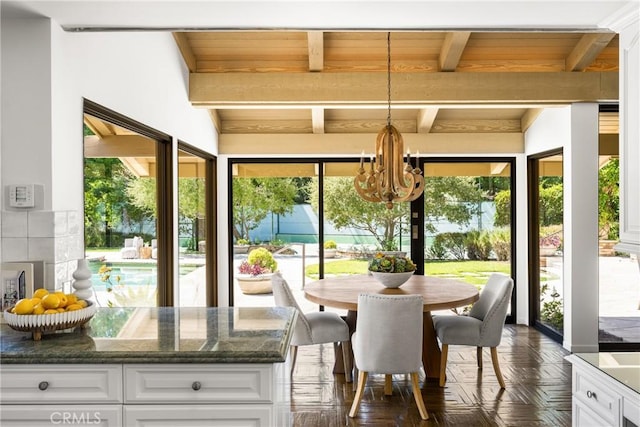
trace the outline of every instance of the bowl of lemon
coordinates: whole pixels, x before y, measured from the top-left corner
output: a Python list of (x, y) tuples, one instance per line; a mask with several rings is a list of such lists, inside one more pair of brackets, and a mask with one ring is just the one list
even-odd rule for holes
[(73, 328), (84, 325), (92, 318), (96, 311), (96, 306), (90, 301), (80, 299), (74, 294), (66, 294), (62, 292), (51, 292), (42, 288), (36, 290), (31, 298), (25, 298), (20, 300), (12, 307), (4, 311), (4, 317), (7, 323), (12, 329), (32, 333), (33, 340), (39, 341), (42, 337), (42, 333)]

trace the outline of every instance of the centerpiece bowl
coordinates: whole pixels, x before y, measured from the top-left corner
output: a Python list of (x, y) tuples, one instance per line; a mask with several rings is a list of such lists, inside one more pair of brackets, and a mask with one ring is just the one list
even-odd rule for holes
[(372, 276), (379, 282), (383, 285), (388, 288), (398, 288), (407, 281), (413, 274), (413, 270), (408, 272), (395, 273), (379, 272), (371, 272)]
[(406, 282), (413, 274), (416, 269), (415, 264), (407, 257), (398, 257), (394, 255), (385, 254), (381, 253), (377, 253), (369, 262), (368, 270), (373, 277), (384, 286), (388, 288), (397, 288)]

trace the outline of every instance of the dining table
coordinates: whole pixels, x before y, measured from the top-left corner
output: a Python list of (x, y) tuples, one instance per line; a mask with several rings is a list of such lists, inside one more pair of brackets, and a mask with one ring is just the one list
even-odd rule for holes
[[(397, 288), (388, 288), (377, 281), (373, 276), (366, 274), (359, 274), (324, 278), (308, 284), (304, 288), (304, 294), (305, 298), (320, 305), (347, 310), (346, 321), (349, 326), (351, 334), (355, 331), (358, 305), (358, 295), (363, 294), (406, 295), (421, 295), (423, 299), (423, 327), (422, 360), (427, 380), (438, 380), (440, 373), (441, 350), (438, 344), (432, 317), (432, 311), (452, 309), (465, 306), (473, 303), (479, 299), (479, 292), (476, 286), (455, 279), (413, 274), (404, 284)], [(341, 369), (342, 362), (337, 351), (336, 360), (336, 373)]]

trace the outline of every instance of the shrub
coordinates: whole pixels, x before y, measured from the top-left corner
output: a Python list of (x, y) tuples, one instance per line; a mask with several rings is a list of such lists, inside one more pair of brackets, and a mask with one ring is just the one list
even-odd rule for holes
[(444, 238), (440, 235), (436, 235), (433, 242), (428, 250), (426, 255), (428, 259), (439, 260), (445, 259), (447, 255), (447, 250), (445, 245), (444, 247)]
[(507, 228), (496, 228), (491, 232), (490, 236), (490, 240), (492, 244), (493, 250), (495, 254), (498, 261), (506, 261), (510, 260), (511, 254), (511, 243), (510, 230)]
[(250, 243), (251, 242), (247, 239), (239, 238), (241, 239), (237, 239), (236, 244), (239, 245), (249, 245)]
[(448, 255), (458, 260), (462, 260), (466, 259), (466, 233), (458, 232), (447, 232), (436, 236), (436, 238), (440, 237), (443, 241), (442, 242), (443, 246), (448, 249), (447, 250)]
[(474, 230), (469, 232), (468, 232), (465, 239), (467, 256), (471, 260), (488, 260), (492, 250), (492, 245), (490, 240), (489, 233), (485, 231)]
[(246, 263), (250, 266), (258, 266), (266, 270), (270, 270), (267, 272), (275, 272), (277, 268), (277, 263), (274, 258), (271, 252), (264, 248), (256, 248), (251, 251), (248, 256)]
[(324, 248), (327, 249), (336, 249), (337, 247), (337, 245), (335, 241), (331, 240), (328, 240), (324, 242)]

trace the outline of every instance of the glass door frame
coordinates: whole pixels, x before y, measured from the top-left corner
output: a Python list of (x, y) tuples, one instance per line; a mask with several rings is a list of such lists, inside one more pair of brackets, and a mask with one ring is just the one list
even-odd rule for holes
[(188, 153), (205, 161), (205, 237), (206, 245), (205, 260), (206, 272), (205, 276), (206, 296), (206, 307), (218, 307), (218, 279), (217, 257), (218, 245), (216, 244), (218, 235), (216, 215), (217, 209), (217, 157), (178, 140), (178, 151), (183, 151)]
[[(511, 255), (510, 260), (511, 276), (514, 281), (514, 287), (511, 299), (511, 311), (507, 316), (505, 323), (514, 324), (516, 319), (517, 300), (516, 237), (516, 211), (515, 207), (516, 193), (516, 187), (515, 183), (516, 173), (516, 161), (515, 157), (419, 157), (419, 166), (424, 173), (426, 163), (489, 163), (496, 162), (509, 163), (511, 203), (510, 209), (511, 217), (510, 231), (511, 239)], [(421, 196), (411, 203), (410, 222), (411, 230), (411, 257), (417, 265), (417, 274), (424, 275), (425, 252), (424, 225), (425, 214), (424, 209), (424, 193)]]
[(540, 312), (540, 260), (539, 239), (540, 235), (539, 206), (539, 163), (540, 159), (559, 155), (563, 155), (563, 149), (559, 148), (531, 155), (527, 157), (527, 187), (528, 209), (528, 258), (529, 280), (529, 325), (533, 327), (555, 341), (561, 343), (563, 342), (563, 336), (549, 327), (538, 321), (538, 316)]

